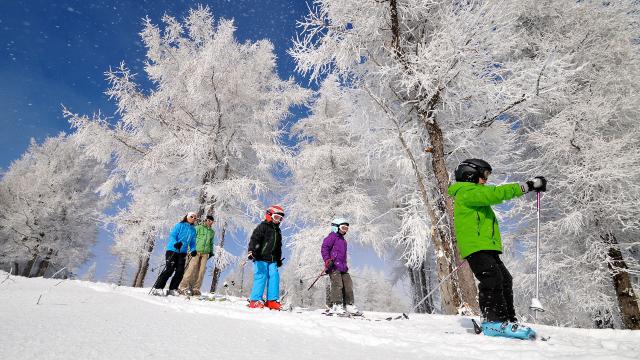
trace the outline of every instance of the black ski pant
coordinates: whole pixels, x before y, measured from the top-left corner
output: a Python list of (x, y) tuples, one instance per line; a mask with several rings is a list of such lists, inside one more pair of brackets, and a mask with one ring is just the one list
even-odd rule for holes
[(166, 251), (165, 257), (166, 261), (165, 269), (159, 276), (155, 283), (154, 288), (158, 289), (162, 289), (165, 287), (166, 283), (169, 278), (173, 273), (173, 277), (169, 286), (169, 290), (176, 290), (182, 280), (185, 271), (186, 253), (177, 253), (173, 251)]
[(479, 282), (478, 286), (479, 294), (479, 306), (486, 321), (516, 321), (513, 300), (512, 277), (499, 257), (499, 251), (484, 250), (473, 253), (466, 258), (472, 271)]

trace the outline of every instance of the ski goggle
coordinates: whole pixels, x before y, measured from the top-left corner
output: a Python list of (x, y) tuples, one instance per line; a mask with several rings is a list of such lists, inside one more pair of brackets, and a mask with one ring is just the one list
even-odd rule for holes
[(271, 215), (272, 219), (278, 221), (283, 221), (281, 220), (285, 217), (283, 215), (276, 213), (275, 213)]
[(344, 232), (348, 231), (349, 227), (349, 225), (345, 224), (343, 224), (338, 227), (339, 229), (340, 230)]

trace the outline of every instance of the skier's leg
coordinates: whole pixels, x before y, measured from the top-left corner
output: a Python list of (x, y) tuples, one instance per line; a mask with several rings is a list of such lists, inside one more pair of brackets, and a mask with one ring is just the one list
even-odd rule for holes
[(187, 254), (183, 254), (179, 253), (180, 254), (176, 254), (176, 267), (175, 272), (172, 279), (170, 283), (169, 290), (177, 290), (179, 285), (182, 280), (184, 274), (186, 258)]
[(198, 269), (197, 270), (198, 265), (197, 256), (196, 257), (192, 257), (188, 264), (183, 276), (182, 280), (179, 285), (179, 289), (182, 290), (192, 289), (194, 284), (194, 277)]
[(513, 322), (517, 322), (517, 317), (516, 319), (513, 298), (513, 279), (511, 275), (500, 258), (496, 254), (497, 261), (503, 280), (502, 286), (503, 290), (503, 295), (505, 300), (506, 312), (508, 319)]
[(344, 300), (344, 304), (347, 305), (353, 305), (354, 303), (353, 283), (349, 273), (343, 273), (342, 276)]
[(479, 304), (484, 317), (487, 321), (494, 322), (496, 321), (501, 322), (507, 320), (506, 307), (502, 286), (503, 282), (502, 274), (496, 261), (495, 252), (489, 251), (480, 251), (470, 255), (466, 258), (474, 275), (479, 281), (478, 290), (479, 288)]
[(209, 255), (210, 254), (199, 254), (197, 255), (198, 259), (198, 271), (196, 281), (195, 279), (194, 289), (199, 290), (200, 290), (201, 285), (206, 271), (206, 266)]
[(166, 251), (165, 255), (165, 259), (166, 263), (163, 271), (158, 277), (154, 286), (154, 288), (159, 289), (164, 289), (165, 286), (168, 279), (173, 273), (175, 270), (176, 259), (175, 258), (175, 253), (171, 251)]
[(276, 261), (275, 262), (268, 263), (268, 278), (267, 299), (268, 301), (277, 300), (279, 299), (279, 273)]
[(250, 297), (250, 300), (255, 301), (262, 301), (262, 298), (267, 279), (267, 275), (268, 271), (267, 267), (267, 263), (263, 261), (254, 261), (253, 266), (254, 274), (254, 278), (253, 285)]
[(339, 271), (334, 271), (329, 274), (331, 284), (330, 299), (331, 304), (343, 304), (343, 286), (342, 277)]

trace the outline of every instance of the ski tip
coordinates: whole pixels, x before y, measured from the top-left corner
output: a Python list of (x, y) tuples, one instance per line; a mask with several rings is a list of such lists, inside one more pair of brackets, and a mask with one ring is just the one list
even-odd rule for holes
[(402, 315), (405, 319), (409, 319), (409, 317), (406, 313), (402, 313)]

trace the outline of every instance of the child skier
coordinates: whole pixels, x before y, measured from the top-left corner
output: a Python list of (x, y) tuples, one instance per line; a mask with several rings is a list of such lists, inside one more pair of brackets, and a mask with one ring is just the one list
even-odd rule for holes
[[(281, 310), (281, 305), (279, 300), (279, 276), (278, 267), (282, 266), (282, 238), (279, 226), (285, 215), (282, 205), (272, 205), (267, 209), (265, 219), (254, 230), (251, 236), (248, 248), (248, 259), (253, 260), (254, 276), (253, 288), (250, 297), (249, 308), (264, 308), (265, 306), (272, 310)], [(267, 302), (263, 303), (262, 298), (264, 289), (267, 284)]]
[(347, 260), (347, 243), (344, 237), (348, 231), (349, 227), (349, 223), (346, 219), (340, 218), (335, 218), (331, 224), (331, 232), (324, 238), (321, 248), (321, 252), (326, 271), (329, 275), (331, 284), (330, 297), (331, 308), (329, 312), (338, 315), (345, 315), (345, 306), (347, 314), (354, 315), (363, 315), (354, 304), (353, 283), (348, 271)]
[(161, 295), (168, 279), (173, 275), (169, 288), (169, 295), (178, 295), (178, 287), (182, 279), (184, 272), (186, 259), (188, 251), (191, 251), (191, 256), (196, 256), (196, 249), (195, 238), (196, 234), (194, 226), (197, 216), (195, 212), (189, 212), (181, 221), (174, 226), (170, 233), (165, 255), (166, 264), (164, 269), (157, 279), (153, 287), (155, 290), (153, 295)]
[(459, 164), (455, 171), (456, 182), (449, 187), (448, 192), (454, 199), (454, 222), (460, 256), (468, 261), (470, 267), (478, 281), (479, 303), (484, 319), (481, 327), (484, 334), (490, 336), (501, 336), (525, 339), (535, 336), (535, 330), (517, 323), (513, 302), (512, 278), (499, 256), (502, 252), (502, 246), (498, 222), (491, 206), (522, 195), (530, 191), (546, 191), (546, 179), (540, 176), (521, 184), (515, 183), (497, 186), (485, 185), (493, 169), (486, 161), (478, 159), (467, 159)]

